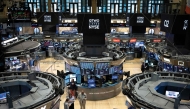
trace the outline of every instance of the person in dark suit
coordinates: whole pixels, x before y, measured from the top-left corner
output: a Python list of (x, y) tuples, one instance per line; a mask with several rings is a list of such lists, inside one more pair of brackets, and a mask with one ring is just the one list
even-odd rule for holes
[(77, 89), (76, 82), (75, 84), (74, 79), (72, 79), (70, 83), (70, 88), (69, 86), (71, 96), (74, 96), (75, 98), (75, 94)]
[(22, 65), (21, 70), (25, 70), (26, 64), (25, 65), (24, 61), (22, 61), (22, 63), (21, 67)]
[(144, 61), (141, 66), (141, 70), (143, 74), (145, 70), (145, 68)]

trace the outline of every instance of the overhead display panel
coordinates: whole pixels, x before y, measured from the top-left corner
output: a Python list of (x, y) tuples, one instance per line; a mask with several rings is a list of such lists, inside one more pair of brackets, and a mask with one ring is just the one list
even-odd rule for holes
[(186, 34), (187, 29), (189, 21), (190, 16), (188, 15), (180, 15), (166, 14), (162, 14), (161, 17), (161, 23), (160, 28), (161, 26), (161, 31), (163, 31), (167, 33), (180, 34), (184, 34), (182, 33)]
[(129, 23), (129, 26), (145, 26), (149, 27), (150, 26), (151, 14), (136, 13), (130, 13), (132, 14), (127, 14), (126, 23), (127, 26)]
[(78, 29), (79, 33), (110, 33), (111, 19), (111, 15), (109, 14), (78, 14), (77, 17), (78, 25)]
[(38, 24), (47, 25), (57, 25), (63, 21), (61, 21), (62, 19), (62, 15), (60, 13), (56, 12), (37, 12), (37, 20)]

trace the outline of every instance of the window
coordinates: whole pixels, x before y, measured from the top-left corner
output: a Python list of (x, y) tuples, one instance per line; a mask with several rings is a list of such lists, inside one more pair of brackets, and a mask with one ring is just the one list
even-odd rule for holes
[(127, 4), (128, 8), (127, 13), (137, 13), (137, 0), (128, 0)]
[(148, 9), (148, 13), (152, 13), (152, 17), (155, 17), (159, 15), (157, 14), (163, 13), (161, 9), (161, 8), (163, 4), (163, 0), (149, 0)]

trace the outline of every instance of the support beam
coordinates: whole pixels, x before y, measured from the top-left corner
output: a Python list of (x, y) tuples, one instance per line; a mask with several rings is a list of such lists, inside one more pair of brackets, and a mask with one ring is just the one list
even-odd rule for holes
[(137, 0), (137, 13), (140, 13), (140, 0)]
[(48, 1), (48, 12), (51, 12), (51, 2), (53, 1), (49, 0)]
[(97, 12), (97, 0), (92, 0), (91, 4), (92, 2), (92, 14), (96, 14)]
[(180, 14), (185, 14), (186, 2), (186, 0), (181, 0), (180, 7)]

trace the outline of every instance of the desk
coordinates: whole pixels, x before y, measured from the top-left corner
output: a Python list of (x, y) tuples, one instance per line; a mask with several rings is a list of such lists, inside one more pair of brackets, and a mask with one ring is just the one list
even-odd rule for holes
[(91, 88), (80, 86), (78, 86), (78, 91), (81, 92), (83, 90), (87, 95), (87, 100), (93, 101), (102, 100), (108, 99), (114, 97), (118, 95), (121, 91), (122, 82), (118, 82), (118, 83), (110, 85), (110, 86), (98, 88), (99, 87), (95, 88)]

